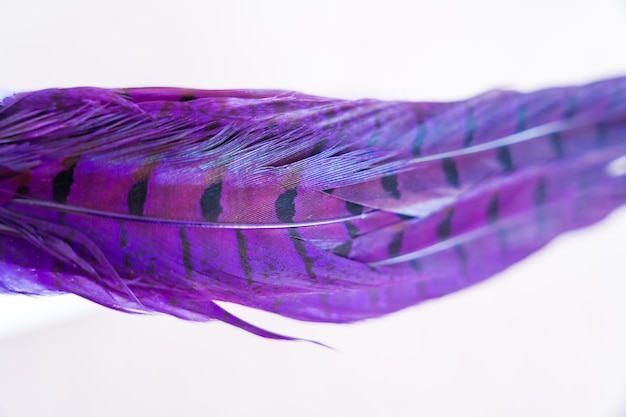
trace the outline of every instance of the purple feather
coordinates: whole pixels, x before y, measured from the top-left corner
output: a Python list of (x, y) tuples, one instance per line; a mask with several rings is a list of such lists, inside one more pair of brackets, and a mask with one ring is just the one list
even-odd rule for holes
[(475, 284), (533, 253), (560, 233), (596, 222), (626, 201), (626, 77), (578, 87), (554, 88), (526, 94), (500, 90), (464, 101), (449, 103), (426, 103), (337, 100), (281, 91), (212, 91), (153, 88), (111, 90), (92, 88), (53, 89), (13, 95), (0, 102), (0, 292), (29, 294), (72, 293), (125, 312), (162, 312), (193, 321), (217, 319), (266, 337), (291, 339), (253, 326), (224, 311), (213, 301), (228, 301), (303, 320), (330, 322), (348, 322), (380, 316)]

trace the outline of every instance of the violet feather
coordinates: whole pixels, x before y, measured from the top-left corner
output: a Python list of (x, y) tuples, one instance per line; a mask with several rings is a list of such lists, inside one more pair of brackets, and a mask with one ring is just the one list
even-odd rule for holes
[(618, 169), (626, 154), (626, 77), (575, 87), (555, 88), (529, 93), (495, 91), (468, 100), (449, 103), (421, 103), (329, 99), (282, 91), (211, 91), (164, 88), (118, 89), (79, 88), (46, 90), (12, 95), (0, 102), (0, 292), (28, 294), (73, 293), (114, 309), (129, 312), (160, 312), (191, 320), (221, 320), (265, 337), (287, 338), (250, 325), (225, 311), (214, 301), (228, 301), (302, 320), (346, 323), (379, 316), (474, 285), (533, 253), (561, 233), (596, 222), (626, 201), (626, 169)]

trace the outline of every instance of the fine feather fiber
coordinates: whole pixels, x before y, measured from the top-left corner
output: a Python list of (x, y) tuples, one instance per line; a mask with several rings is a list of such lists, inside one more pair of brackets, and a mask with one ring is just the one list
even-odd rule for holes
[(9, 95), (0, 102), (0, 292), (24, 294), (73, 293), (113, 309), (128, 312), (160, 312), (195, 321), (218, 319), (267, 338), (292, 339), (256, 327), (224, 311), (215, 301), (228, 301), (302, 320), (341, 323), (376, 317), (476, 284), (530, 255), (561, 233), (597, 222), (626, 201), (626, 176), (620, 168), (626, 155), (626, 77), (581, 86), (555, 88), (529, 93), (494, 91), (471, 99), (448, 103), (389, 102), (370, 99), (351, 101), (310, 96), (294, 92), (261, 90), (229, 90), (211, 91), (168, 88), (112, 89), (84, 88), (54, 89)]

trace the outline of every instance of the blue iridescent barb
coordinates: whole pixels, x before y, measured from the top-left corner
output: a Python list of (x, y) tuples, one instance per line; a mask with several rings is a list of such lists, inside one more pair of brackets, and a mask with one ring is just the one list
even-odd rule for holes
[(462, 102), (424, 103), (329, 99), (282, 91), (211, 91), (164, 88), (116, 89), (80, 88), (46, 90), (12, 95), (0, 102), (0, 292), (30, 294), (73, 293), (117, 310), (167, 313), (187, 320), (221, 320), (265, 337), (287, 338), (250, 325), (225, 311), (214, 301), (228, 301), (302, 320), (329, 322), (349, 322), (380, 316), (478, 283), (534, 252), (562, 232), (595, 223), (626, 201), (626, 77), (576, 87), (554, 88), (531, 93), (495, 91)]

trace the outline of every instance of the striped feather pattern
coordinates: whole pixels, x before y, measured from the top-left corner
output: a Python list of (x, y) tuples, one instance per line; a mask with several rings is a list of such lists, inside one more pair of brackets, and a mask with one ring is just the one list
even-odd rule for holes
[(190, 320), (221, 320), (266, 337), (290, 339), (246, 323), (220, 308), (214, 301), (229, 301), (303, 320), (344, 323), (379, 316), (476, 284), (534, 252), (560, 233), (596, 222), (626, 201), (626, 176), (606, 168), (626, 153), (626, 77), (576, 87), (554, 88), (531, 93), (495, 91), (468, 100), (449, 103), (423, 103), (328, 99), (290, 92), (239, 90), (211, 91), (164, 88), (118, 89), (77, 88), (36, 91), (9, 96), (0, 103), (0, 292), (29, 294), (74, 293), (109, 307), (128, 312), (162, 312)]

